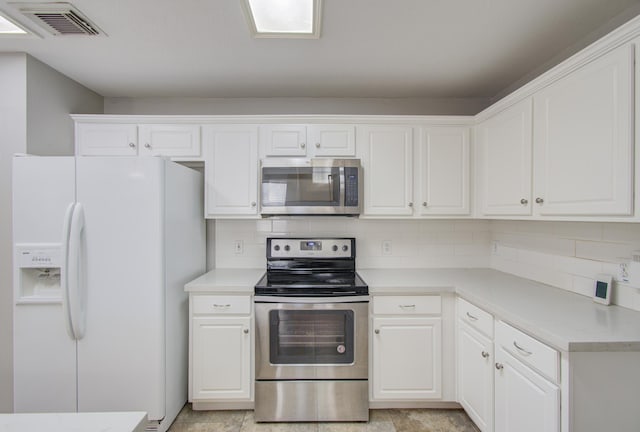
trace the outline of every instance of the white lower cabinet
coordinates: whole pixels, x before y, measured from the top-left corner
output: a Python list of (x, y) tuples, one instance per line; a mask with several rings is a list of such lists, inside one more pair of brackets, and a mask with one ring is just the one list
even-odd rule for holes
[(189, 400), (194, 403), (194, 409), (198, 409), (196, 404), (201, 403), (244, 401), (252, 401), (252, 375), (251, 371), (252, 335), (251, 305), (250, 296), (238, 296), (190, 294), (190, 385)]
[(442, 395), (442, 327), (440, 296), (378, 296), (373, 298), (372, 339), (372, 400), (427, 400), (440, 399)]
[(560, 389), (558, 384), (549, 379), (549, 375), (555, 375), (559, 380), (559, 353), (547, 346), (502, 322), (497, 322), (496, 326), (495, 381), (495, 432), (560, 432)]
[(483, 432), (493, 431), (494, 406), (493, 401), (494, 383), (493, 342), (487, 338), (459, 319), (458, 338), (458, 396), (459, 402), (476, 425)]

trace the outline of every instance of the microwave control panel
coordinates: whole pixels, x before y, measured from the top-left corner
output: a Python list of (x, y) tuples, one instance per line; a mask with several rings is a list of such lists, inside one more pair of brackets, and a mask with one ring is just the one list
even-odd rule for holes
[(358, 198), (358, 168), (354, 167), (344, 167), (345, 189), (345, 198), (344, 207), (359, 207)]

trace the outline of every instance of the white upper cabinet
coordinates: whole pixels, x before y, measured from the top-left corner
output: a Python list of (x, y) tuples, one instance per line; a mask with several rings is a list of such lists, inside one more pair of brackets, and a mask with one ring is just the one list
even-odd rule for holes
[(358, 142), (357, 146), (364, 172), (364, 215), (403, 216), (409, 216), (413, 214), (413, 128), (402, 126), (360, 126), (357, 130)]
[(469, 133), (467, 127), (429, 127), (422, 130), (421, 139), (418, 146), (416, 176), (418, 183), (416, 187), (419, 195), (416, 205), (418, 213), (422, 215), (466, 215), (470, 214), (469, 195)]
[(542, 215), (630, 215), (633, 210), (633, 116), (634, 100), (633, 89), (634, 54), (632, 45), (624, 45), (595, 60), (537, 93), (534, 97), (534, 167), (535, 213)]
[(260, 138), (261, 142), (264, 147), (265, 155), (270, 156), (306, 156), (307, 152), (306, 133), (306, 126), (302, 125), (264, 125), (260, 127)]
[(308, 142), (315, 156), (338, 156), (351, 157), (355, 156), (355, 126), (338, 124), (339, 125), (308, 125), (307, 132)]
[(527, 98), (492, 117), (478, 125), (476, 129), (477, 149), (479, 174), (481, 211), (483, 215), (531, 215), (532, 141), (532, 104), (531, 99)]
[(153, 156), (158, 155), (174, 157), (188, 158), (199, 157), (201, 153), (200, 144), (200, 125), (182, 124), (141, 124), (139, 127), (139, 140), (140, 146), (139, 151), (140, 155), (146, 155)]
[(76, 135), (76, 151), (79, 156), (134, 156), (138, 154), (138, 146), (137, 125), (133, 124), (91, 123), (76, 123), (75, 131)]
[(200, 124), (163, 124), (159, 123), (149, 124), (120, 123), (104, 120), (104, 122), (76, 122), (76, 154), (82, 156), (165, 156), (181, 160), (201, 160)]
[(268, 157), (273, 156), (289, 157), (293, 156), (306, 157), (332, 157), (336, 156), (351, 157), (355, 156), (355, 126), (339, 124), (335, 125), (321, 124), (310, 125), (288, 124), (272, 124), (260, 126), (260, 138), (263, 149), (264, 155)]
[(258, 127), (249, 125), (238, 125), (234, 126), (203, 126), (203, 140), (205, 151), (205, 201), (206, 217), (258, 217)]

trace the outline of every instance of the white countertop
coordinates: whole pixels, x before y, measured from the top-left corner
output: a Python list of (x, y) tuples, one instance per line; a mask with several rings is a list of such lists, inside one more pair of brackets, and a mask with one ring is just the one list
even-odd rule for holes
[(59, 432), (144, 432), (147, 424), (147, 416), (145, 412), (107, 412), (103, 413), (31, 413), (9, 414), (0, 414), (0, 432), (29, 432), (36, 431)]
[(264, 274), (266, 269), (215, 269), (206, 273), (185, 285), (185, 291), (190, 292), (217, 292), (246, 294), (253, 294), (255, 285)]
[[(370, 295), (454, 293), (493, 314), (495, 318), (503, 320), (561, 351), (640, 351), (640, 312), (613, 305), (607, 306), (594, 303), (590, 298), (529, 280), (490, 269), (358, 269), (358, 273), (369, 286)], [(253, 294), (254, 286), (265, 273), (265, 269), (215, 269), (188, 283), (184, 289), (189, 292), (209, 292)]]
[(594, 303), (590, 298), (553, 287), (490, 269), (362, 269), (357, 271), (369, 287), (370, 295), (453, 292), (503, 320), (561, 351), (640, 351), (640, 312), (613, 305), (607, 306)]

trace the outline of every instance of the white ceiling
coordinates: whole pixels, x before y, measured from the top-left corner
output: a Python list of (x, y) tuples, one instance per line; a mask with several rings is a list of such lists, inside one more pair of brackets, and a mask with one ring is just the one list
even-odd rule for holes
[(52, 36), (37, 28), (6, 0), (0, 0), (0, 9), (40, 33), (42, 38), (0, 38), (0, 52), (13, 51), (26, 52), (105, 97), (355, 97), (492, 98), (531, 73), (612, 27), (639, 13), (640, 0), (324, 0), (321, 39), (252, 39), (238, 0), (69, 0), (106, 33), (108, 37), (72, 36)]

